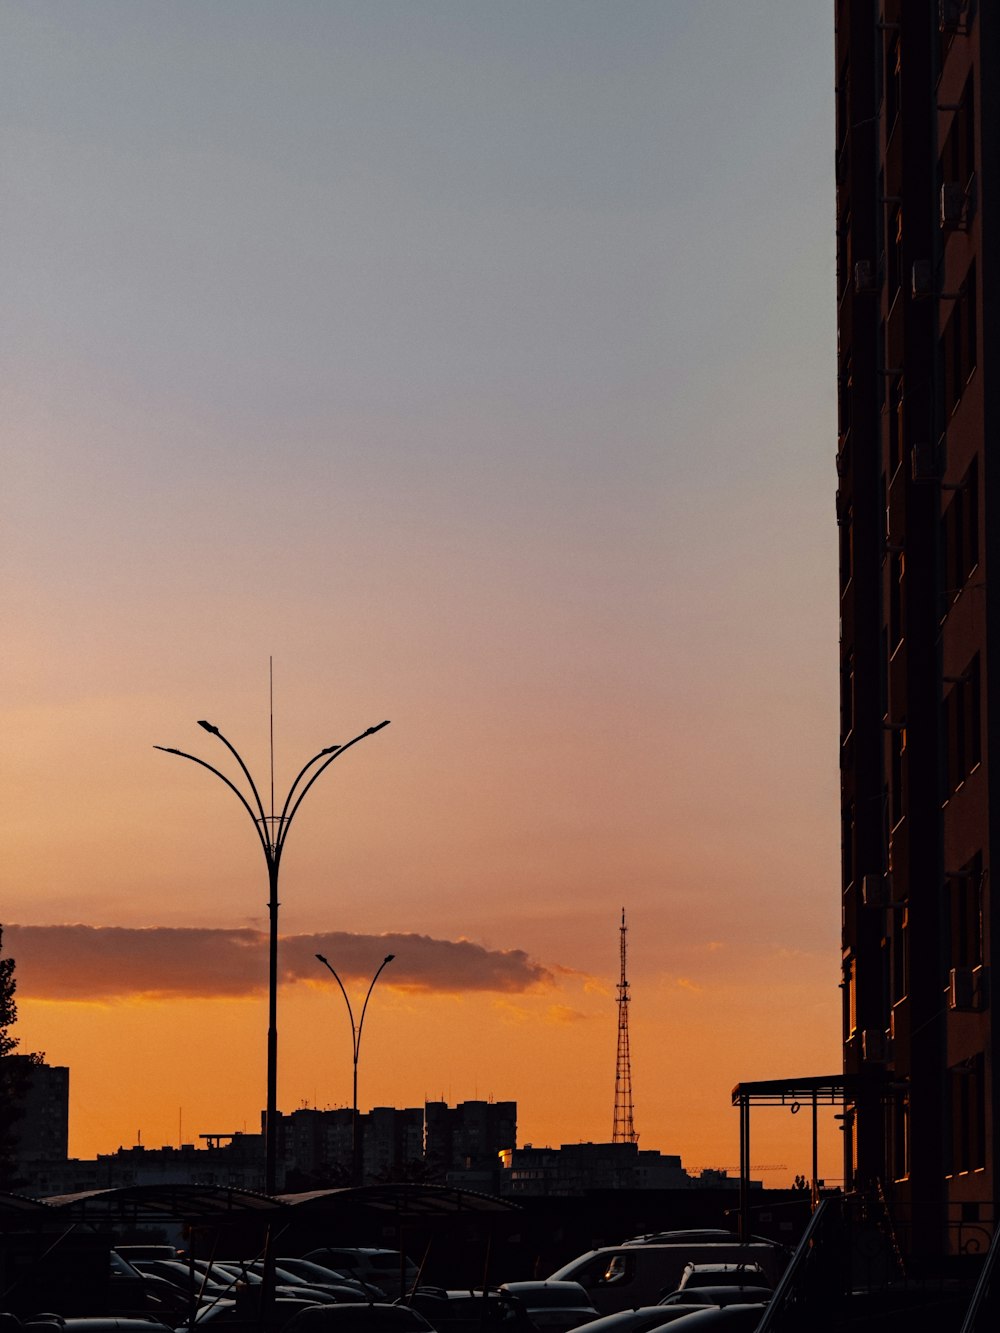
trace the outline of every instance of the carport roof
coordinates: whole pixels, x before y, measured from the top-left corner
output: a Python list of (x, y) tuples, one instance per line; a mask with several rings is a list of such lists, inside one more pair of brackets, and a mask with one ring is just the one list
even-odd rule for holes
[[(123, 1221), (151, 1223), (172, 1220), (193, 1224), (232, 1221), (282, 1213), (286, 1220), (344, 1208), (372, 1210), (399, 1218), (441, 1217), (463, 1213), (493, 1214), (520, 1211), (518, 1203), (485, 1194), (446, 1186), (398, 1183), (317, 1191), (273, 1197), (237, 1188), (188, 1184), (139, 1185), (87, 1191), (34, 1201), (12, 1197), (11, 1207), (41, 1209), (76, 1222)], [(0, 1197), (0, 1215), (6, 1205)]]
[(391, 1214), (397, 1217), (425, 1217), (450, 1215), (463, 1212), (492, 1213), (520, 1211), (519, 1205), (512, 1201), (485, 1194), (453, 1187), (400, 1182), (359, 1187), (317, 1191), (279, 1196), (279, 1202), (294, 1210), (317, 1211), (348, 1205), (354, 1208), (360, 1207)]
[(90, 1191), (47, 1198), (44, 1202), (62, 1216), (70, 1216), (73, 1221), (90, 1222), (122, 1217), (149, 1222), (172, 1219), (191, 1223), (213, 1221), (278, 1211), (281, 1204), (266, 1195), (228, 1187), (181, 1184), (134, 1185), (132, 1186)]

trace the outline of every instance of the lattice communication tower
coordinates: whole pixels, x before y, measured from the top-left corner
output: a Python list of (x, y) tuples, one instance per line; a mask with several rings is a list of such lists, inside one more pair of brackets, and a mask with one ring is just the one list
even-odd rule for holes
[(618, 986), (618, 1030), (613, 1137), (613, 1143), (638, 1143), (638, 1137), (634, 1127), (628, 1021), (629, 985), (627, 978), (627, 929), (625, 911), (623, 907), (620, 928), (620, 980)]

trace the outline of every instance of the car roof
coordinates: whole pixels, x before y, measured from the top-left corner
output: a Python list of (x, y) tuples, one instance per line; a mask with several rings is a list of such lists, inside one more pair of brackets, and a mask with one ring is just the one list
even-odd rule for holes
[(770, 1288), (747, 1284), (727, 1285), (691, 1287), (676, 1290), (663, 1299), (663, 1304), (673, 1304), (686, 1303), (722, 1306), (735, 1303), (767, 1302), (773, 1294)]
[(610, 1313), (586, 1324), (587, 1333), (628, 1333), (633, 1330), (637, 1333), (651, 1333), (665, 1323), (664, 1314), (677, 1307), (665, 1307), (661, 1305), (651, 1305)]
[(698, 1333), (702, 1330), (709, 1330), (731, 1328), (750, 1331), (756, 1328), (765, 1308), (763, 1303), (744, 1303), (725, 1306), (707, 1306), (697, 1310), (688, 1308), (682, 1316), (667, 1326), (665, 1333)]
[(763, 1272), (759, 1263), (754, 1260), (746, 1261), (738, 1261), (699, 1263), (694, 1261), (689, 1262), (686, 1266), (686, 1270), (700, 1273), (731, 1272)]

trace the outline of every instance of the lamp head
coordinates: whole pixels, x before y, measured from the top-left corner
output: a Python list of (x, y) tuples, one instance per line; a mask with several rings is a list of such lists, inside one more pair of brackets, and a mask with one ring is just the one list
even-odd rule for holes
[(218, 735), (219, 731), (218, 727), (205, 720), (199, 720), (197, 724), (202, 728), (210, 733)]
[(327, 960), (322, 954), (316, 953), (315, 956), (321, 963), (328, 966)]
[(386, 956), (384, 960), (384, 964), (387, 964), (394, 960), (395, 955), (391, 953)]

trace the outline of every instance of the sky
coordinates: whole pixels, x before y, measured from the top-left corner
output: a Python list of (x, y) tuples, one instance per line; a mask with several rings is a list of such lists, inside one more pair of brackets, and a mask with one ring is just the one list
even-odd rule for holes
[[(4, 456), (0, 793), (7, 829), (0, 908), (5, 950), (17, 960), (20, 1043), (71, 1069), (70, 1151), (76, 1157), (257, 1127), (265, 1097), (267, 877), (253, 826), (235, 798), (212, 774), (153, 746), (186, 750), (238, 777), (207, 718), (236, 745), (269, 798), (269, 662), (272, 657), (276, 804), (310, 755), (390, 719), (323, 773), (296, 815), (281, 868), (279, 1106), (344, 1106), (352, 1093), (347, 1008), (313, 954), (326, 954), (358, 1001), (385, 953), (396, 953), (368, 1007), (360, 1065), (361, 1106), (516, 1099), (522, 1145), (608, 1141), (613, 1122), (620, 911), (627, 910), (632, 1071), (639, 1146), (680, 1154), (687, 1169), (738, 1166), (737, 1081), (836, 1073), (840, 1067), (833, 113), (833, 25), (829, 5), (791, 0), (293, 0), (0, 0), (0, 91), (4, 148)], [(780, 1110), (755, 1115), (753, 1165), (769, 1185), (809, 1172), (808, 1126)], [(821, 1172), (842, 1176), (840, 1135), (824, 1116)]]

